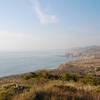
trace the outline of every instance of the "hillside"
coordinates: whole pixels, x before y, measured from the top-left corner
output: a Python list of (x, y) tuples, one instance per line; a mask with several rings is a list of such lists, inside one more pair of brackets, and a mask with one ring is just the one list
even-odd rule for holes
[(96, 68), (100, 68), (100, 59), (93, 59), (91, 60), (83, 60), (66, 63), (61, 65), (58, 69), (48, 70), (44, 70), (33, 72), (23, 74), (19, 75), (12, 76), (3, 78), (0, 79), (0, 100), (100, 100), (100, 81), (99, 77), (98, 77), (93, 74), (94, 72), (91, 71), (92, 74), (86, 75), (86, 73), (81, 75), (82, 71), (85, 72), (85, 71), (87, 72), (90, 68), (90, 70), (95, 69), (96, 72), (99, 72), (100, 70)]
[(66, 57), (77, 57), (90, 58), (100, 58), (100, 46), (87, 46), (89, 47), (75, 48), (68, 50), (67, 49), (65, 53)]
[(82, 59), (84, 60), (79, 60), (67, 63), (63, 64), (60, 65), (58, 69), (61, 70), (66, 70), (72, 72), (83, 74), (94, 74), (94, 75), (98, 72), (100, 72), (100, 59)]

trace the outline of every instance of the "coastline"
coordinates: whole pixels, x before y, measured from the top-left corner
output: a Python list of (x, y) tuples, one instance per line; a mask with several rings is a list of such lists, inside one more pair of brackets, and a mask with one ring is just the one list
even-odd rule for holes
[[(14, 77), (19, 77), (21, 75), (33, 72), (43, 71), (47, 70), (46, 71), (61, 70), (65, 71), (64, 70), (66, 71), (73, 72), (75, 71), (71, 71), (74, 69), (78, 69), (78, 71), (81, 71), (81, 67), (83, 71), (83, 68), (85, 68), (84, 71), (87, 70), (88, 70), (94, 67), (95, 71), (97, 67), (98, 68), (99, 68), (96, 64), (97, 63), (100, 62), (100, 61), (100, 59), (98, 59), (96, 60), (99, 60), (99, 61), (96, 62), (95, 60), (97, 59), (75, 59), (74, 60), (65, 62), (63, 64), (59, 64), (59, 65), (53, 68), (47, 68), (35, 70), (28, 72), (24, 72), (22, 73), (9, 75), (0, 77), (0, 79), (4, 79)], [(90, 62), (90, 65), (87, 65), (87, 66), (83, 64), (88, 63), (86, 62)], [(94, 64), (95, 65), (92, 64), (92, 67), (91, 64), (91, 63), (95, 63), (94, 62), (96, 63)], [(77, 70), (75, 70), (76, 72), (74, 73), (78, 73)]]

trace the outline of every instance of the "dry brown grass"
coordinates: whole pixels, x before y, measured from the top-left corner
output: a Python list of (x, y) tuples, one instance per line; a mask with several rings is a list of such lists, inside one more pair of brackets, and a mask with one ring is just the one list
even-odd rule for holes
[[(29, 73), (21, 75), (19, 78), (11, 77), (12, 78), (7, 78), (3, 80), (0, 81), (0, 100), (100, 100), (100, 84), (96, 86), (92, 85), (89, 85), (81, 83), (78, 81), (70, 80), (66, 80), (66, 77), (69, 78), (71, 78), (66, 76), (64, 79), (64, 81), (61, 77), (62, 73), (57, 73), (56, 75), (54, 71), (42, 71), (38, 72), (34, 72), (38, 75), (34, 76), (34, 73)], [(28, 74), (28, 79), (22, 76), (27, 76)], [(57, 76), (58, 74), (58, 77), (54, 77)], [(63, 73), (64, 75), (64, 72)]]

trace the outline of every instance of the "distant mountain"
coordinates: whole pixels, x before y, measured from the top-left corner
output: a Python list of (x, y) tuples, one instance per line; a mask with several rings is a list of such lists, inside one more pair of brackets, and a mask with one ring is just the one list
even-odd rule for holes
[(66, 50), (65, 55), (66, 53), (67, 58), (68, 56), (73, 57), (78, 57), (91, 58), (96, 58), (94, 57), (98, 58), (99, 57), (100, 59), (100, 46), (90, 46), (86, 47), (78, 48), (69, 49), (71, 50)]

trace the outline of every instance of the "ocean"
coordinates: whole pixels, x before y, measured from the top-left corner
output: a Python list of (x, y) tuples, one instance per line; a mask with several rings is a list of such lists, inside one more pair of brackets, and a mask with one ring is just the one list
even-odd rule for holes
[(33, 51), (35, 52), (0, 52), (0, 77), (6, 76), (19, 74), (29, 72), (36, 71), (34, 70), (48, 69), (57, 68), (59, 65), (69, 61), (70, 61), (74, 60), (71, 58), (67, 58), (64, 56), (64, 52), (41, 52), (37, 51), (39, 52)]

